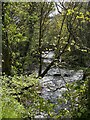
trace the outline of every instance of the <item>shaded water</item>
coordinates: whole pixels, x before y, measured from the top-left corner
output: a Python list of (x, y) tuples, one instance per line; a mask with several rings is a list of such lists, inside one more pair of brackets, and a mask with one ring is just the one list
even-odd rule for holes
[[(40, 79), (40, 83), (42, 87), (41, 95), (44, 99), (49, 100), (52, 102), (50, 103), (58, 104), (57, 99), (58, 98), (62, 97), (63, 91), (64, 93), (67, 89), (66, 85), (67, 83), (71, 83), (78, 80), (82, 80), (83, 76), (83, 70), (79, 70), (77, 71), (66, 69), (62, 69), (58, 67), (52, 67), (42, 79)], [(45, 52), (43, 55), (43, 59), (44, 57), (43, 62), (46, 63), (50, 63), (52, 60), (54, 56), (54, 53), (52, 52)], [(69, 107), (64, 104), (59, 105), (61, 104), (59, 104), (55, 109), (55, 112), (57, 112), (62, 108), (66, 108), (64, 107), (68, 108)]]

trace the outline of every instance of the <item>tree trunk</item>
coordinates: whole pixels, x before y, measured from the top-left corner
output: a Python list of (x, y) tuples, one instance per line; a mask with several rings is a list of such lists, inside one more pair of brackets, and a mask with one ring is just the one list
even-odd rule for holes
[[(88, 116), (90, 119), (90, 76), (89, 74), (88, 85), (88, 112), (89, 112)], [(88, 30), (87, 37), (87, 47), (90, 48), (90, 37), (89, 39), (90, 35), (90, 22), (88, 22), (87, 25)], [(88, 3), (87, 11), (90, 12), (90, 0)], [(87, 53), (88, 51), (88, 58), (90, 58), (90, 54), (88, 50)], [(90, 18), (90, 14), (88, 17)], [(90, 66), (90, 65), (89, 64), (89, 66)]]
[(60, 58), (62, 55), (63, 54), (64, 54), (66, 49), (70, 43), (70, 39), (71, 41), (70, 37), (71, 39), (70, 33), (68, 37), (67, 43), (63, 48), (61, 51), (63, 52), (59, 53), (58, 52), (58, 57), (59, 57), (57, 60), (57, 56), (56, 59), (53, 60), (46, 68), (40, 76), (40, 77), (44, 77), (46, 75), (44, 74), (48, 74), (47, 73), (51, 67), (52, 66), (53, 66), (56, 61), (57, 63), (59, 58), (60, 59)]
[[(2, 19), (0, 18), (0, 75), (2, 75)], [(0, 16), (1, 18), (2, 12), (2, 3), (0, 3)]]
[[(6, 10), (3, 8), (6, 7), (8, 4), (9, 3), (2, 3), (2, 22), (4, 30), (2, 32), (2, 39), (3, 41), (2, 48), (3, 46), (2, 50), (3, 58), (2, 69), (2, 73), (3, 71), (6, 75), (10, 75), (11, 73), (11, 62), (10, 51), (9, 47), (8, 34), (6, 27), (5, 18), (5, 14)], [(5, 6), (3, 5), (5, 4)]]
[(43, 28), (42, 24), (43, 14), (43, 6), (41, 6), (40, 17), (40, 21), (39, 26), (40, 24), (39, 33), (39, 71), (38, 76), (40, 76), (42, 71), (42, 52), (41, 48), (42, 44), (41, 45), (42, 39), (42, 26)]

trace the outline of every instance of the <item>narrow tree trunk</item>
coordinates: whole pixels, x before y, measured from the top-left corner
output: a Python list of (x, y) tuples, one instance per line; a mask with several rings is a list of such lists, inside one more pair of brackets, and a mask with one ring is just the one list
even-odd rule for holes
[[(88, 85), (88, 112), (89, 112), (88, 116), (90, 119), (90, 76), (89, 74)], [(90, 22), (88, 22), (87, 25), (88, 30), (87, 39), (87, 47), (90, 48), (90, 37), (89, 39), (90, 35)], [(90, 0), (88, 3), (88, 7), (87, 8), (88, 12), (90, 12)], [(88, 51), (88, 58), (90, 58), (90, 54), (88, 50), (87, 53)], [(88, 17), (90, 18), (90, 14)]]
[[(88, 116), (90, 119), (90, 79), (88, 79)], [(89, 76), (89, 78), (90, 78), (90, 77)]]
[[(71, 41), (70, 36), (71, 38), (70, 33), (68, 37), (67, 43), (63, 48), (61, 51), (63, 52), (59, 53), (58, 54), (58, 59), (54, 59), (46, 68), (40, 76), (43, 77), (44, 77), (47, 72), (48, 72), (51, 67), (52, 66), (53, 66), (55, 62), (58, 62), (58, 60), (62, 55), (63, 54), (64, 54), (66, 49), (70, 43), (70, 39)], [(57, 57), (56, 56), (56, 58), (57, 58)]]
[[(27, 25), (29, 29), (28, 33), (29, 32), (28, 42), (27, 40), (26, 43), (23, 54), (23, 58), (24, 57), (22, 61), (22, 66), (23, 72), (24, 74), (24, 66), (26, 59), (27, 53), (28, 55), (29, 50), (31, 50), (30, 47), (31, 49), (32, 39), (34, 32), (34, 23), (35, 25), (36, 21), (34, 21), (30, 19), (27, 21)], [(35, 11), (34, 12), (34, 8), (35, 4), (31, 3), (33, 4), (29, 4), (29, 11), (28, 9), (29, 16), (32, 16)]]
[(37, 76), (40, 76), (42, 71), (42, 52), (41, 48), (42, 44), (41, 45), (42, 39), (42, 26), (43, 28), (42, 23), (43, 11), (43, 6), (41, 6), (40, 21), (39, 26), (40, 24), (39, 33), (39, 74), (38, 72), (39, 75)]
[(2, 72), (5, 72), (5, 74), (10, 75), (11, 71), (11, 65), (10, 52), (9, 47), (8, 34), (6, 29), (5, 16), (5, 11), (4, 6), (5, 8), (8, 4), (9, 3), (5, 3), (5, 7), (3, 2), (2, 4), (2, 21), (4, 29), (4, 31), (2, 31), (2, 37), (3, 43), (2, 48), (3, 46), (2, 50), (3, 58), (2, 68)]
[[(2, 75), (2, 19), (0, 18), (0, 75)], [(1, 18), (2, 12), (2, 3), (0, 3), (0, 16)]]

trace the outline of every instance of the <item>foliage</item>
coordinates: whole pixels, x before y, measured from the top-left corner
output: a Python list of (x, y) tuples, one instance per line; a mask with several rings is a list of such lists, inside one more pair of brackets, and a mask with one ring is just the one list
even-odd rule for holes
[[(3, 44), (2, 42), (3, 48), (3, 65), (3, 71), (4, 73), (6, 69), (4, 67), (6, 66), (13, 75), (17, 73), (20, 74), (30, 74), (34, 70), (36, 66), (38, 66), (42, 63), (43, 65), (43, 61), (41, 58), (41, 63), (40, 62), (40, 56), (42, 56), (42, 53), (46, 51), (46, 50), (50, 51), (53, 50), (55, 54), (55, 58), (59, 58), (60, 55), (63, 50), (64, 46), (67, 44), (64, 55), (62, 55), (62, 59), (68, 64), (71, 64), (72, 68), (74, 64), (74, 66), (88, 66), (89, 59), (90, 54), (89, 49), (89, 19), (89, 7), (88, 3), (64, 3), (60, 4), (60, 3), (57, 4), (59, 8), (57, 8), (62, 10), (61, 13), (60, 13), (53, 15), (53, 11), (55, 11), (55, 4), (51, 2), (52, 3), (34, 3), (28, 2), (30, 3), (3, 3), (3, 38)], [(5, 51), (9, 51), (7, 53), (7, 55)], [(40, 26), (41, 23), (41, 28)], [(7, 32), (7, 37), (6, 35)], [(67, 57), (70, 56), (69, 58)], [(69, 63), (67, 62), (70, 61)]]
[(86, 120), (88, 117), (89, 110), (87, 108), (88, 103), (87, 98), (87, 94), (88, 80), (83, 81), (79, 80), (71, 83), (66, 84), (66, 89), (68, 89), (64, 91), (62, 95), (62, 97), (61, 95), (58, 99), (58, 105), (61, 105), (62, 107), (63, 108), (59, 109), (58, 114), (54, 117), (57, 118), (72, 118), (74, 120), (84, 119), (83, 118)]
[(2, 106), (1, 104), (2, 108), (2, 112), (0, 114), (0, 118), (23, 118), (23, 114), (25, 113), (25, 110), (23, 106), (16, 100), (11, 96), (7, 95), (4, 91), (2, 98)]
[[(32, 117), (30, 118), (34, 117), (39, 114), (39, 115), (44, 112), (47, 115), (51, 115), (51, 112), (54, 112), (52, 108), (53, 108), (53, 104), (49, 103), (50, 102), (45, 100), (39, 95), (40, 93), (41, 88), (40, 86), (37, 79), (35, 79), (33, 75), (29, 76), (21, 76), (23, 75), (19, 76), (16, 75), (12, 77), (11, 76), (7, 77), (8, 76), (3, 76), (1, 77), (2, 81), (2, 96), (1, 100), (2, 102), (1, 101), (2, 107), (2, 112), (0, 113), (0, 117), (3, 118), (21, 118)], [(27, 87), (29, 86), (30, 86), (28, 90)]]
[[(56, 105), (42, 98), (40, 94), (41, 94), (41, 88), (38, 82), (39, 81), (35, 79), (33, 75), (29, 76), (22, 76), (24, 75), (18, 76), (16, 75), (12, 77), (11, 76), (7, 77), (8, 76), (2, 76), (2, 99), (1, 97), (2, 105), (2, 112), (0, 113), (0, 117), (5, 118), (23, 118), (30, 117), (32, 118), (43, 113), (44, 113), (45, 118), (46, 117), (50, 116), (52, 118), (61, 118), (65, 117), (76, 118), (85, 118), (88, 116), (87, 103), (87, 81), (89, 80), (81, 81), (82, 80), (78, 81), (72, 83), (66, 84), (66, 89), (67, 89), (64, 93), (63, 91), (62, 97), (58, 98), (58, 104)], [(57, 108), (57, 105), (61, 105), (61, 107), (63, 103), (65, 107), (61, 109), (59, 109), (58, 113), (55, 112), (55, 108)], [(23, 88), (30, 86), (30, 88), (26, 90)]]
[(5, 76), (3, 76), (2, 78), (1, 76), (2, 82), (2, 87), (1, 91), (2, 89), (1, 93), (2, 95), (1, 100), (1, 104), (2, 108), (0, 109), (2, 109), (0, 114), (0, 118), (22, 118), (23, 117), (23, 113), (25, 113), (25, 111), (24, 106), (19, 103), (14, 97), (10, 95), (10, 88), (8, 88), (8, 83), (7, 82), (11, 79)]
[[(2, 81), (2, 112), (0, 113), (0, 117), (5, 118), (22, 118), (29, 117), (33, 118), (36, 115), (44, 113), (45, 115), (50, 117), (57, 118), (69, 117), (78, 119), (80, 118), (87, 117), (89, 112), (87, 105), (87, 88), (88, 90), (87, 85), (89, 84), (86, 79), (83, 81), (79, 81), (68, 84), (65, 85), (67, 90), (63, 93), (62, 98), (58, 98), (58, 104), (61, 105), (61, 104), (68, 105), (69, 108), (59, 109), (58, 113), (55, 113), (55, 109), (58, 105), (53, 104), (49, 101), (42, 98), (41, 93), (42, 88), (39, 83), (39, 79), (36, 79), (36, 75), (32, 75), (36, 69), (40, 72), (39, 76), (43, 77), (52, 66), (56, 64), (56, 65), (60, 64), (60, 67), (70, 67), (74, 69), (84, 67), (85, 70), (90, 64), (90, 42), (89, 38), (90, 28), (90, 13), (89, 9), (90, 3), (81, 3), (83, 2), (78, 3), (74, 2), (64, 3), (43, 2), (39, 3), (31, 2), (22, 3), (16, 2), (14, 3), (10, 2), (8, 3), (2, 3), (2, 40), (3, 38), (2, 45), (2, 68), (3, 76), (1, 77)], [(52, 61), (49, 65), (44, 63), (43, 60), (42, 55), (46, 51), (54, 51), (54, 56)], [(53, 14), (56, 8), (57, 8), (58, 14)], [(41, 69), (45, 67), (47, 68), (45, 70)], [(60, 58), (62, 58), (60, 63), (59, 60)]]

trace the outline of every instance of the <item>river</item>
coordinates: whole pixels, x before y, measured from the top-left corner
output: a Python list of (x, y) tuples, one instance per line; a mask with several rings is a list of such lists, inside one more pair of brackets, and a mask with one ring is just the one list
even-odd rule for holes
[[(69, 70), (68, 68), (66, 69), (64, 68), (62, 69), (58, 67), (51, 67), (51, 68), (47, 73), (41, 80), (40, 78), (40, 83), (42, 87), (41, 95), (44, 99), (49, 100), (52, 102), (50, 103), (57, 104), (58, 104), (57, 99), (58, 98), (62, 97), (62, 93), (66, 91), (67, 89), (66, 85), (67, 83), (71, 83), (78, 80), (82, 80), (83, 76), (83, 70), (80, 70), (76, 71), (72, 69)], [(53, 51), (48, 52), (47, 50), (43, 55), (42, 58), (43, 56), (43, 62), (48, 64), (49, 63), (51, 62), (54, 56), (54, 55)], [(55, 109), (55, 112), (60, 111), (58, 110), (65, 107), (68, 108), (68, 106), (66, 106), (63, 104), (64, 105), (60, 104), (62, 105), (59, 104)], [(40, 118), (38, 117), (44, 118), (44, 115), (38, 115), (40, 116), (36, 116), (36, 118)], [(60, 60), (61, 62), (61, 59)]]

